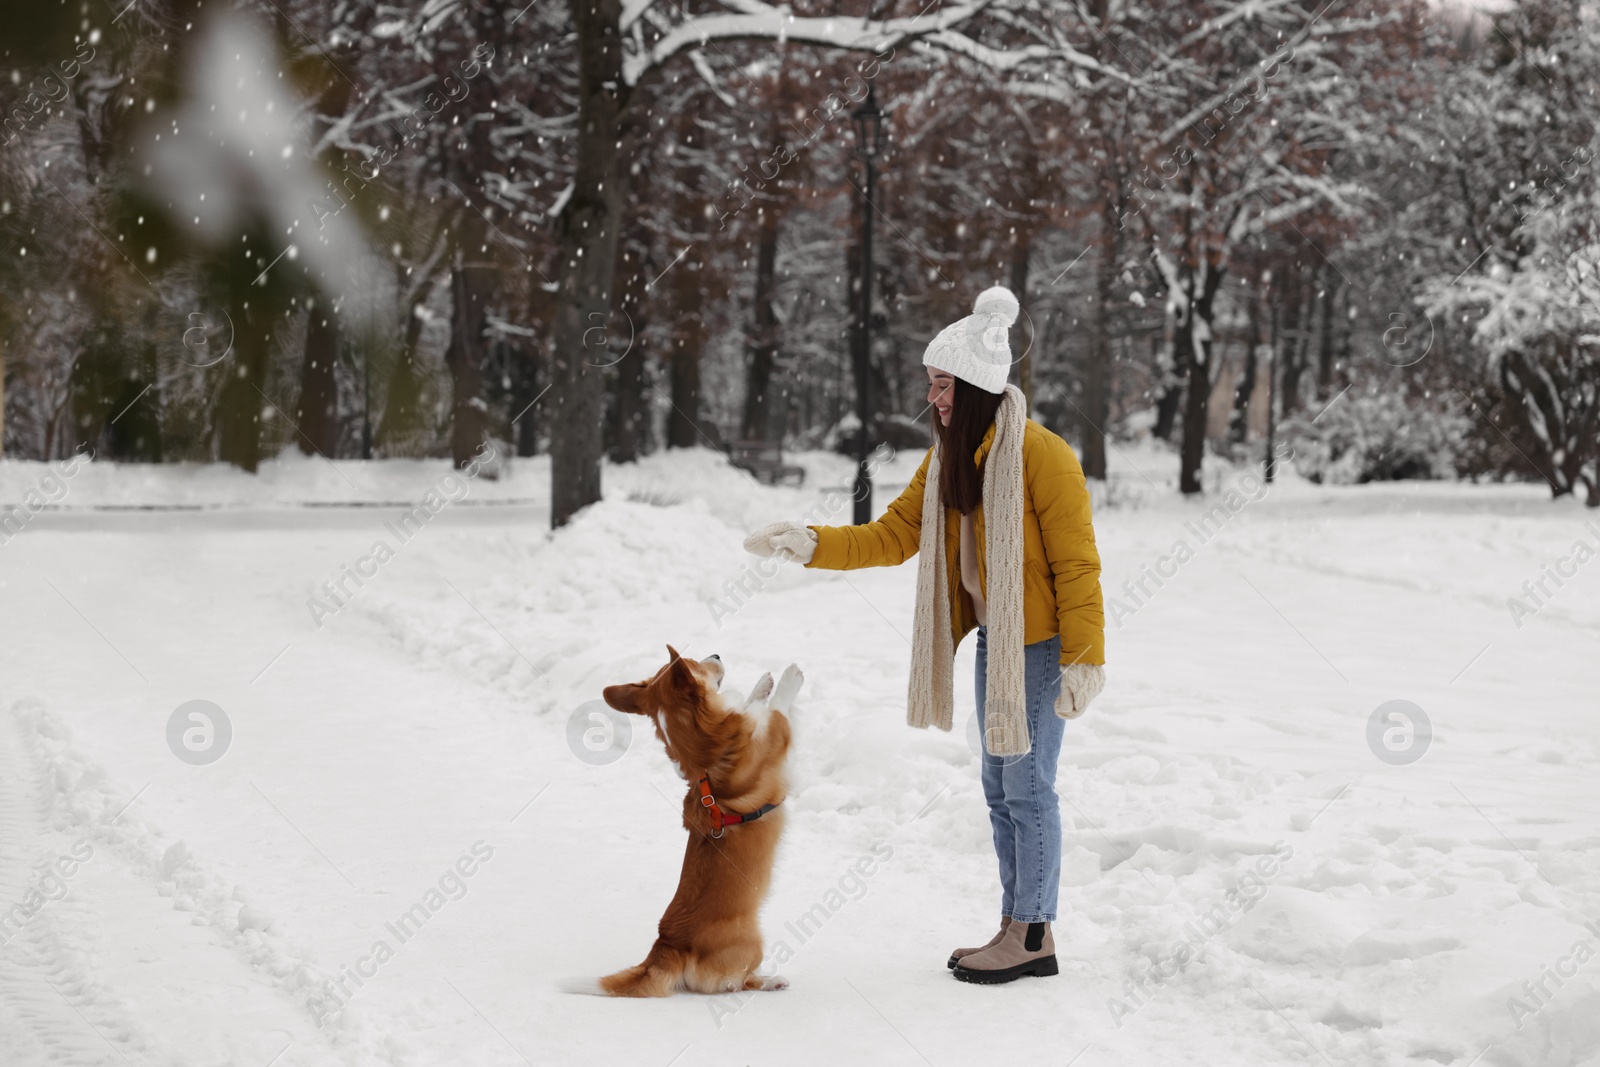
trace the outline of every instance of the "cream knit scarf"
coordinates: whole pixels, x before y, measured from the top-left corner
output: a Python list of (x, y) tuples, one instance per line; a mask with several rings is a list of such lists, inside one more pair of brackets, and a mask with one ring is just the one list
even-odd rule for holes
[[(992, 755), (1021, 755), (1031, 748), (1026, 716), (1023, 590), (1024, 543), (1022, 449), (1025, 424), (1025, 399), (1018, 388), (1007, 385), (996, 415), (995, 435), (985, 462), (982, 490), (986, 570), (985, 585), (987, 650), (985, 747)], [(953, 728), (953, 650), (951, 602), (946, 559), (945, 509), (940, 498), (940, 449), (936, 442), (926, 475), (922, 511), (912, 659), (908, 695), (908, 721), (911, 726)]]

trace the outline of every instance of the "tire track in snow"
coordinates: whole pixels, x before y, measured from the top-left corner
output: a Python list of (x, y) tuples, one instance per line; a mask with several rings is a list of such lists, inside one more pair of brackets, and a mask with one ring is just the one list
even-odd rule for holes
[(15, 909), (40, 882), (32, 860), (54, 852), (55, 836), (46, 821), (51, 797), (42, 787), (42, 768), (35, 751), (25, 742), (14, 714), (0, 713), (0, 910), (0, 919), (11, 920), (0, 932), (0, 951), (0, 1046), (6, 1050), (8, 1067), (45, 1063), (64, 1066), (145, 1063), (138, 1049), (147, 1043), (135, 1034), (137, 1029), (89, 978), (78, 954), (71, 948), (63, 931), (92, 921), (85, 908), (69, 897), (47, 903), (17, 926)]
[[(37, 700), (25, 699), (0, 712), (0, 905), (7, 909), (39, 881), (28, 861), (64, 852), (66, 836), (77, 834), (93, 843), (93, 856), (71, 881), (66, 898), (47, 904), (27, 925), (45, 947), (26, 959), (22, 975), (12, 973), (20, 935), (0, 951), (0, 1067), (189, 1064), (197, 1061), (239, 1067), (299, 1067), (337, 1063), (358, 1067), (392, 1067), (407, 1060), (405, 1048), (389, 1042), (383, 1024), (361, 1012), (319, 1031), (306, 1000), (325, 978), (308, 947), (278, 931), (271, 913), (258, 907), (246, 923), (247, 893), (209, 870), (181, 841), (162, 832), (132, 807), (131, 796), (80, 750), (67, 723)], [(12, 1060), (13, 1048), (34, 1050)]]

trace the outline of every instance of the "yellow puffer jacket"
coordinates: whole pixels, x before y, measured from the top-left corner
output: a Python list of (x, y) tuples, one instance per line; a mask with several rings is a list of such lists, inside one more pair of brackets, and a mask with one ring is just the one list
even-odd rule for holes
[[(1024, 642), (1030, 644), (1061, 634), (1061, 663), (1104, 664), (1104, 613), (1099, 578), (1101, 566), (1092, 526), (1090, 502), (1082, 469), (1070, 445), (1031, 418), (1026, 423), (1023, 445), (1024, 515)], [(926, 473), (932, 454), (931, 448), (908, 486), (876, 522), (841, 527), (811, 526), (819, 541), (807, 567), (840, 570), (900, 564), (918, 552)], [(946, 578), (952, 601), (952, 635), (956, 644), (977, 625), (972, 602), (961, 582), (959, 568), (960, 515), (953, 508), (945, 508)], [(980, 585), (987, 595), (982, 505), (973, 512)], [(973, 458), (980, 464), (992, 443), (995, 430), (992, 424)]]

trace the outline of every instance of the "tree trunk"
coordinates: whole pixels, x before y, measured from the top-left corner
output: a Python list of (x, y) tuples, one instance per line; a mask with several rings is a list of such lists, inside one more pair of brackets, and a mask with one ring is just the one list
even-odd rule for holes
[(667, 443), (670, 448), (683, 448), (700, 446), (708, 443), (699, 426), (700, 379), (699, 366), (705, 339), (705, 329), (700, 315), (701, 307), (697, 296), (684, 308), (671, 357), (671, 397), (672, 409), (668, 419)]
[(1349, 316), (1350, 302), (1350, 289), (1346, 286), (1342, 291), (1340, 322), (1338, 329), (1334, 358), (1336, 374), (1333, 381), (1343, 387), (1350, 384), (1349, 371), (1351, 364), (1351, 354), (1350, 349), (1352, 338)]
[[(1554, 462), (1549, 449), (1544, 447), (1539, 435), (1535, 433), (1531, 435), (1537, 444), (1532, 455), (1527, 457), (1537, 471), (1551, 487), (1553, 500), (1573, 492), (1574, 487), (1558, 464)], [(1531, 421), (1527, 409), (1532, 402), (1524, 392), (1508, 382), (1506, 372), (1502, 370), (1501, 380), (1508, 396), (1514, 398), (1514, 403), (1507, 406), (1515, 410), (1525, 426)], [(1502, 369), (1509, 364), (1512, 358), (1509, 354), (1502, 360)]]
[(1281, 411), (1285, 418), (1301, 408), (1300, 387), (1301, 376), (1305, 368), (1304, 355), (1306, 348), (1305, 334), (1309, 325), (1309, 302), (1306, 298), (1304, 280), (1298, 267), (1290, 276), (1289, 284), (1284, 287), (1285, 313), (1280, 339), (1282, 351), (1279, 357), (1282, 369), (1281, 388)]
[(339, 356), (341, 339), (337, 314), (328, 298), (319, 296), (308, 301), (308, 318), (301, 374), (301, 395), (296, 417), (300, 431), (298, 438), (301, 452), (308, 455), (318, 454), (331, 459), (337, 450), (339, 434), (335, 365)]
[[(1020, 226), (1013, 246), (1010, 267), (1010, 288), (1017, 299), (1021, 309), (1026, 309), (1031, 246), (1031, 230)], [(1033, 328), (1030, 323), (1028, 329), (1030, 335), (1024, 345), (1025, 354), (1018, 360), (1018, 385), (1026, 400), (1025, 415), (1031, 416), (1033, 411)], [(1019, 341), (1022, 321), (1019, 313)]]
[(643, 302), (645, 268), (635, 255), (634, 261), (625, 267), (619, 304), (625, 313), (629, 324), (628, 346), (615, 365), (615, 435), (612, 457), (615, 462), (634, 462), (648, 449), (648, 379), (646, 373), (647, 354), (644, 349), (645, 324)]
[(1334, 359), (1334, 344), (1336, 299), (1340, 283), (1329, 277), (1323, 290), (1320, 330), (1320, 346), (1316, 386), (1316, 395), (1319, 402), (1326, 402), (1332, 393), (1332, 378)]
[(1324, 272), (1319, 269), (1309, 276), (1304, 292), (1301, 313), (1301, 326), (1296, 346), (1296, 364), (1302, 376), (1313, 372), (1312, 359), (1312, 342), (1319, 298), (1318, 294), (1322, 287), (1321, 280)]
[(1187, 496), (1202, 491), (1200, 478), (1205, 446), (1209, 398), (1213, 381), (1213, 345), (1212, 314), (1214, 297), (1223, 275), (1219, 267), (1209, 266), (1198, 292), (1192, 292), (1196, 284), (1191, 276), (1183, 281), (1191, 290), (1189, 305), (1179, 325), (1175, 350), (1187, 363), (1188, 373), (1181, 456), (1180, 491)]
[(234, 359), (222, 365), (228, 370), (218, 399), (217, 412), (219, 458), (252, 473), (257, 471), (261, 455), (260, 439), (262, 410), (268, 406), (264, 391), (270, 344), (265, 313), (259, 305), (251, 310), (248, 290), (242, 284), (229, 287), (229, 314), (234, 327)]
[(1081, 459), (1086, 478), (1105, 480), (1107, 476), (1107, 445), (1105, 433), (1109, 417), (1112, 346), (1110, 314), (1113, 290), (1116, 282), (1119, 239), (1117, 230), (1118, 206), (1109, 202), (1102, 218), (1101, 247), (1097, 256), (1094, 288), (1095, 298), (1087, 358), (1082, 377), (1082, 394), (1080, 399)]
[[(308, 320), (301, 371), (301, 384), (297, 417), (299, 426), (298, 445), (304, 455), (318, 454), (331, 459), (337, 451), (339, 434), (337, 385), (335, 379), (335, 366), (340, 354), (341, 332), (333, 294), (320, 291), (307, 300)], [(322, 123), (334, 126), (348, 110), (352, 88), (348, 80), (325, 70), (325, 87), (314, 105)], [(336, 167), (352, 160), (352, 154), (334, 148), (327, 158)], [(337, 179), (329, 185), (334, 189), (335, 203), (351, 192), (348, 184), (338, 186)], [(288, 32), (288, 26), (280, 23), (280, 32)], [(340, 52), (349, 52), (348, 43)]]
[(395, 455), (408, 451), (419, 424), (422, 387), (421, 375), (416, 363), (416, 353), (424, 321), (413, 312), (412, 305), (407, 304), (401, 344), (385, 390), (384, 405), (375, 434), (375, 448), (380, 454)]
[(569, 0), (578, 48), (576, 160), (572, 195), (556, 223), (560, 268), (557, 305), (552, 333), (554, 398), (551, 434), (552, 489), (551, 526), (564, 526), (579, 510), (601, 499), (600, 462), (602, 453), (603, 371), (586, 359), (585, 332), (595, 323), (609, 323), (621, 211), (621, 179), (617, 166), (624, 105), (620, 30), (621, 0)]
[(615, 462), (633, 462), (650, 451), (649, 405), (647, 395), (649, 380), (646, 370), (647, 356), (641, 339), (632, 352), (617, 364), (617, 417), (616, 440), (613, 456)]
[(527, 384), (527, 393), (517, 400), (517, 411), (521, 413), (510, 432), (514, 435), (517, 457), (530, 457), (537, 454), (538, 414), (540, 405), (535, 402), (542, 392), (542, 362), (535, 347), (519, 345), (517, 351), (524, 365), (523, 379)]
[(1593, 400), (1587, 400), (1562, 369), (1570, 365), (1571, 347), (1564, 342), (1557, 342), (1549, 358), (1537, 352), (1511, 351), (1500, 362), (1501, 388), (1517, 402), (1511, 406), (1533, 443), (1532, 456), (1522, 453), (1551, 485), (1554, 499), (1575, 492), (1580, 482), (1586, 485), (1586, 503), (1595, 497), (1586, 467), (1595, 462), (1594, 433), (1599, 422)]
[[(483, 335), (486, 311), (486, 293), (489, 283), (486, 268), (466, 265), (462, 251), (451, 276), (452, 312), (450, 341), (444, 357), (452, 380), (451, 428), (451, 455), (456, 468), (466, 467), (483, 442), (486, 428), (486, 406), (482, 395)], [(477, 247), (471, 241), (467, 247)]]
[(779, 331), (774, 308), (776, 285), (775, 263), (778, 244), (780, 218), (777, 203), (768, 201), (760, 206), (758, 218), (758, 242), (752, 331), (748, 342), (746, 388), (742, 427), (742, 435), (745, 439), (766, 441), (772, 433), (768, 392), (779, 344)]
[(1184, 376), (1187, 365), (1187, 357), (1180, 345), (1175, 326), (1175, 335), (1170, 354), (1160, 360), (1156, 368), (1156, 381), (1153, 385), (1159, 392), (1156, 408), (1156, 417), (1152, 432), (1154, 437), (1163, 441), (1170, 441), (1184, 393)]
[(1259, 302), (1252, 288), (1246, 298), (1248, 323), (1247, 346), (1242, 373), (1234, 394), (1233, 407), (1229, 430), (1230, 441), (1237, 446), (1247, 443), (1249, 435), (1249, 412), (1258, 373), (1257, 350), (1260, 344), (1260, 325)]
[[(863, 368), (857, 355), (861, 346), (862, 246), (863, 229), (860, 220), (861, 210), (859, 196), (851, 195), (851, 208), (853, 227), (851, 238), (845, 245), (845, 265), (846, 321), (843, 350), (849, 360), (849, 374), (840, 378), (840, 397), (843, 409), (838, 422), (851, 418), (858, 423), (861, 410), (860, 398), (864, 389), (870, 389), (870, 379), (863, 379)], [(854, 457), (858, 454), (857, 440), (864, 428), (858, 425), (852, 434), (841, 434), (838, 446), (841, 453)], [(867, 349), (869, 374), (871, 349)]]

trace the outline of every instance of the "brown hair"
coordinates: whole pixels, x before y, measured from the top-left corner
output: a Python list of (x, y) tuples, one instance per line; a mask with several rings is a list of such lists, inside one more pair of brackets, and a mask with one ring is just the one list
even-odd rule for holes
[(942, 505), (957, 508), (960, 514), (970, 513), (982, 503), (982, 468), (971, 459), (994, 420), (1004, 393), (991, 393), (957, 377), (953, 381), (950, 424), (946, 426), (941, 423), (936, 409), (931, 409), (932, 426), (941, 449), (940, 490)]

